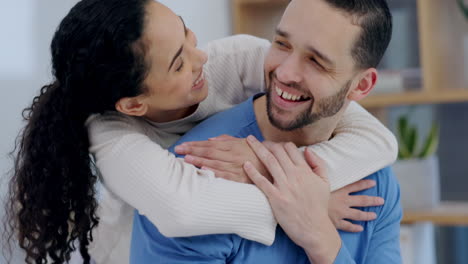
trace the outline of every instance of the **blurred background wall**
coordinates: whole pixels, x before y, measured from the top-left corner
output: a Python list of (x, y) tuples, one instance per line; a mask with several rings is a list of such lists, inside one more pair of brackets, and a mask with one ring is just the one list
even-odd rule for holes
[[(15, 1), (0, 1), (0, 114), (0, 200), (5, 193), (5, 181), (12, 164), (7, 154), (13, 149), (15, 138), (23, 124), (21, 116), (21, 110), (28, 106), (41, 87), (51, 81), (51, 74), (49, 45), (53, 34), (61, 19), (77, 1), (73, 0), (13, 0)], [(395, 121), (401, 113), (414, 112), (413, 119), (419, 120), (420, 126), (426, 127), (435, 119), (441, 123), (441, 142), (439, 150), (442, 200), (468, 200), (468, 165), (466, 161), (468, 145), (466, 138), (468, 131), (468, 105), (465, 103), (434, 106), (430, 105), (413, 107), (396, 107), (391, 109), (388, 119), (390, 128), (394, 128)], [(210, 40), (223, 37), (231, 34), (231, 12), (229, 0), (163, 0), (162, 2), (184, 18), (186, 23), (197, 35), (201, 46)], [(466, 228), (447, 228), (439, 228), (437, 232), (440, 263), (468, 263), (467, 251), (462, 249), (468, 247), (468, 232)], [(401, 53), (399, 57), (388, 55), (384, 60), (388, 67), (417, 66), (417, 45), (410, 28), (403, 30), (399, 27), (390, 50)], [(413, 18), (400, 9), (394, 17), (411, 22)], [(21, 254), (16, 251), (15, 263), (25, 263), (21, 259)], [(2, 206), (0, 210), (0, 217), (4, 214)], [(0, 254), (0, 264), (5, 263)]]

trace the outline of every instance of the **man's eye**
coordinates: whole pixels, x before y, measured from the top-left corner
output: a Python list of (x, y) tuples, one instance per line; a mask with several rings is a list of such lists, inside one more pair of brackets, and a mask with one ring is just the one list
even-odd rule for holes
[(317, 65), (319, 67), (323, 69), (323, 67), (314, 57), (310, 57), (309, 60), (313, 63)]

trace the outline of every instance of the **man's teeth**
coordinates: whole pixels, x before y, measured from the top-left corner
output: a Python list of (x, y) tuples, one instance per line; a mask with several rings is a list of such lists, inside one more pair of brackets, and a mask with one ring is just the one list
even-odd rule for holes
[(308, 97), (300, 96), (293, 95), (286, 92), (277, 87), (275, 87), (276, 93), (277, 91), (278, 96), (282, 97), (284, 99), (292, 101), (297, 101), (309, 99)]

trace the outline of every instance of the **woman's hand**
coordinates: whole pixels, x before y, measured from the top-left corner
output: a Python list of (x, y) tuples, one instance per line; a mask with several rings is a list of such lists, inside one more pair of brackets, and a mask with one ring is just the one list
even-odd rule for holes
[(304, 249), (312, 262), (317, 263), (332, 263), (336, 257), (341, 246), (341, 240), (336, 229), (328, 215), (328, 205), (330, 194), (330, 186), (325, 171), (323, 161), (307, 149), (304, 156), (293, 143), (282, 144), (278, 143), (260, 143), (254, 137), (248, 136), (248, 142), (257, 155), (272, 175), (273, 183), (269, 181), (248, 162), (243, 166), (251, 180), (265, 193), (269, 201), (276, 219), (288, 236), (298, 245)]
[(359, 232), (363, 231), (363, 227), (352, 223), (348, 220), (361, 221), (370, 221), (376, 219), (377, 215), (373, 212), (366, 212), (352, 207), (362, 207), (379, 206), (384, 204), (384, 200), (380, 197), (361, 195), (350, 195), (353, 193), (369, 189), (375, 186), (376, 182), (372, 180), (362, 180), (346, 186), (332, 193), (329, 202), (329, 215), (335, 226), (338, 229), (349, 232)]
[(270, 177), (266, 169), (262, 163), (257, 157), (252, 149), (247, 143), (246, 139), (237, 138), (227, 135), (223, 135), (218, 137), (212, 138), (207, 141), (201, 141), (187, 142), (175, 147), (176, 154), (185, 155), (184, 161), (200, 168), (210, 170), (214, 172), (216, 177), (222, 178), (233, 181), (244, 183), (253, 183), (246, 174), (243, 168), (243, 164), (247, 161), (251, 162), (262, 174)]

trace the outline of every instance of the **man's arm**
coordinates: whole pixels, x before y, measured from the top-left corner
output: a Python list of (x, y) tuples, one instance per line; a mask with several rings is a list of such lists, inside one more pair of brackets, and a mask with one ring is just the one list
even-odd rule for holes
[[(270, 143), (265, 146), (250, 136), (248, 142), (268, 169), (274, 180), (273, 185), (248, 162), (244, 167), (250, 178), (265, 194), (269, 200), (276, 218), (283, 229), (294, 242), (305, 250), (310, 260), (315, 263), (356, 263), (341, 240), (327, 215), (327, 210), (329, 199), (328, 189), (329, 185), (322, 161), (316, 156), (307, 150), (305, 155), (307, 162), (303, 160), (294, 145), (290, 143), (283, 145)], [(389, 202), (381, 207), (375, 230), (368, 230), (373, 234), (367, 251), (359, 252), (356, 258), (363, 259), (365, 263), (401, 263), (399, 243), (399, 225), (402, 215), (399, 200), (398, 185), (389, 168), (380, 171), (378, 177), (380, 181), (378, 185), (378, 193)]]
[(386, 264), (401, 263), (400, 242), (400, 223), (403, 215), (400, 200), (400, 189), (396, 178), (391, 169), (388, 167), (376, 173), (379, 182), (377, 186), (379, 195), (385, 198), (385, 204), (377, 209), (378, 218), (370, 242), (369, 253), (364, 263), (379, 263)]

